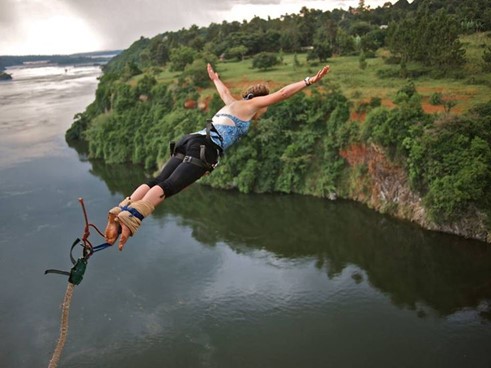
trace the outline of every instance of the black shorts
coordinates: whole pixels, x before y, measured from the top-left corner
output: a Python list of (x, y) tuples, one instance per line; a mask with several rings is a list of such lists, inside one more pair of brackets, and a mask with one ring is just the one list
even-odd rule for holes
[[(165, 198), (171, 197), (199, 179), (207, 172), (207, 169), (189, 162), (183, 162), (183, 159), (172, 156), (167, 162), (159, 175), (146, 183), (151, 187), (158, 185), (163, 189)], [(175, 149), (175, 153), (180, 153), (186, 156), (190, 156), (195, 158), (200, 159), (200, 153), (202, 144), (206, 147), (205, 152), (206, 161), (213, 165), (218, 162), (219, 152), (216, 146), (202, 135), (191, 134), (183, 137), (176, 144)]]

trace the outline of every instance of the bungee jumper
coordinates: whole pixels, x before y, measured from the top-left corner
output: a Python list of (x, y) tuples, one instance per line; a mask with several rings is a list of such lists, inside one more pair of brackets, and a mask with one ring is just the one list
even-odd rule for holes
[(108, 244), (114, 244), (121, 234), (118, 246), (119, 250), (123, 249), (129, 237), (135, 235), (145, 217), (149, 216), (159, 204), (182, 190), (196, 181), (204, 175), (212, 172), (217, 165), (219, 159), (227, 149), (247, 133), (252, 120), (257, 119), (266, 112), (269, 106), (285, 100), (309, 86), (321, 80), (329, 71), (329, 66), (325, 66), (312, 77), (307, 77), (301, 81), (292, 83), (271, 94), (265, 84), (257, 84), (249, 87), (240, 99), (236, 99), (221, 80), (210, 64), (207, 64), (207, 71), (225, 105), (208, 121), (204, 129), (184, 136), (176, 143), (171, 143), (171, 156), (158, 176), (138, 186), (130, 196), (126, 198), (117, 206), (109, 210), (108, 221), (105, 231), (105, 239)]

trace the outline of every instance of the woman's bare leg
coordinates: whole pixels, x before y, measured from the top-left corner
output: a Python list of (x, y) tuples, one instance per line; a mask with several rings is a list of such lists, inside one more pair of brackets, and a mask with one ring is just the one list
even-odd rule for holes
[(134, 191), (130, 196), (131, 200), (134, 201), (139, 200), (144, 198), (144, 197), (151, 188), (146, 184), (141, 184), (138, 188), (134, 190)]
[(155, 207), (161, 203), (164, 200), (165, 196), (163, 189), (158, 185), (156, 185), (146, 192), (146, 193), (142, 199), (146, 201), (149, 201)]

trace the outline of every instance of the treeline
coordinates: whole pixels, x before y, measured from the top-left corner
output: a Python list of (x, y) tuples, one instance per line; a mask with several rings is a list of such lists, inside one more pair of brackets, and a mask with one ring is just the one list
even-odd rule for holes
[(463, 2), (459, 0), (416, 0), (409, 4), (406, 0), (400, 0), (393, 5), (389, 3), (372, 10), (361, 0), (358, 7), (347, 10), (337, 9), (330, 11), (325, 11), (303, 8), (299, 14), (289, 14), (276, 19), (266, 20), (256, 17), (249, 21), (213, 23), (206, 27), (193, 26), (188, 29), (162, 33), (150, 39), (143, 37), (132, 45), (127, 51), (107, 66), (106, 72), (120, 74), (129, 62), (141, 70), (152, 66), (161, 67), (170, 63), (172, 70), (181, 71), (199, 57), (209, 58), (211, 55), (229, 60), (239, 60), (262, 53), (295, 53), (309, 50), (309, 59), (324, 61), (331, 56), (356, 55), (362, 53), (364, 58), (374, 56), (374, 52), (381, 47), (389, 48), (403, 69), (410, 60), (421, 61), (431, 66), (448, 68), (462, 63), (462, 48), (457, 39), (459, 34), (486, 31), (491, 30), (491, 9), (487, 0), (475, 0), (471, 2)]
[[(392, 5), (369, 10), (361, 0), (358, 8), (325, 12), (303, 8), (300, 14), (265, 20), (256, 17), (250, 21), (214, 24), (161, 34), (151, 39), (142, 38), (107, 64), (97, 89), (95, 101), (79, 114), (66, 136), (67, 140), (83, 139), (89, 143), (89, 157), (102, 159), (109, 163), (129, 162), (143, 164), (147, 170), (154, 170), (168, 158), (168, 143), (183, 135), (201, 129), (208, 113), (221, 108), (221, 101), (215, 93), (206, 110), (184, 108), (186, 100), (198, 101), (203, 88), (210, 87), (205, 66), (210, 61), (220, 70), (219, 59), (228, 60), (254, 59), (265, 54), (308, 52), (307, 60), (313, 65), (333, 55), (360, 55), (360, 68), (364, 58), (383, 47), (390, 51), (387, 62), (400, 64), (399, 79), (416, 72), (407, 65), (414, 62), (438, 77), (461, 64), (465, 50), (458, 38), (464, 33), (491, 29), (485, 0), (463, 5), (458, 1), (415, 0), (411, 4), (402, 0)], [(270, 108), (267, 116), (221, 161), (219, 169), (202, 181), (216, 187), (237, 189), (243, 192), (275, 192), (307, 194), (321, 197), (350, 196), (356, 169), (360, 181), (365, 179), (368, 169), (364, 163), (351, 169), (339, 153), (353, 145), (376, 145), (383, 148), (388, 158), (406, 171), (412, 190), (421, 196), (429, 217), (436, 223), (450, 223), (465, 218), (484, 218), (488, 229), (491, 207), (491, 101), (458, 116), (449, 114), (433, 115), (423, 113), (422, 98), (412, 82), (399, 91), (393, 101), (395, 107), (390, 109), (381, 106), (381, 99), (374, 98), (363, 106), (367, 116), (363, 124), (350, 120), (352, 104), (337, 88), (324, 82), (324, 88), (313, 89), (311, 95), (300, 94), (281, 104)], [(158, 79), (163, 69), (177, 72), (177, 80), (162, 84)], [(483, 53), (483, 71), (491, 61), (491, 49)], [(437, 104), (441, 96), (433, 97)]]

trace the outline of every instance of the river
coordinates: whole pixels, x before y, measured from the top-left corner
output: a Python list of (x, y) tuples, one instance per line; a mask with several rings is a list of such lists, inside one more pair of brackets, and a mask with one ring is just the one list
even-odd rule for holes
[[(245, 195), (234, 192), (216, 190), (196, 184), (160, 206), (121, 253), (113, 247), (92, 255), (83, 282), (75, 288), (70, 311), (69, 333), (59, 367), (354, 367), (491, 367), (491, 246), (482, 243), (433, 232), (377, 214), (356, 203), (287, 195)], [(91, 222), (103, 228), (107, 211), (146, 177), (142, 169), (134, 166), (110, 166), (88, 159), (82, 148), (70, 148), (63, 138), (75, 115), (93, 101), (100, 69), (93, 67), (10, 68), (14, 80), (0, 83), (0, 293), (0, 367), (47, 367), (58, 338), (62, 303), (67, 277), (43, 273), (46, 268), (70, 269), (69, 248), (75, 238), (82, 236), (83, 218), (78, 198), (83, 196)], [(90, 238), (95, 245), (103, 241), (93, 230)]]

